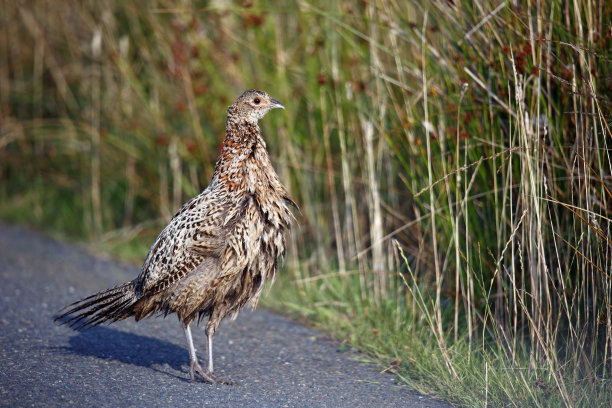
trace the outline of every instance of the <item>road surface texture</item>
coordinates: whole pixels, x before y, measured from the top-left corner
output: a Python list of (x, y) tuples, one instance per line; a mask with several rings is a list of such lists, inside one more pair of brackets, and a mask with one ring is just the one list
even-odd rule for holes
[[(80, 332), (54, 324), (53, 317), (61, 307), (84, 296), (134, 278), (138, 269), (98, 258), (75, 246), (55, 241), (37, 232), (0, 224), (0, 406), (21, 407), (108, 406), (185, 407), (189, 406), (240, 407), (443, 407), (449, 406), (397, 384), (393, 375), (379, 373), (375, 366), (358, 361), (361, 356), (354, 352), (340, 352), (337, 343), (318, 332), (261, 309), (254, 312), (243, 311), (236, 321), (224, 321), (215, 337), (215, 374), (236, 381), (232, 386), (189, 382), (188, 354), (182, 329), (175, 316), (151, 318), (137, 323), (132, 319)], [(195, 328), (194, 335), (201, 362), (205, 363), (205, 337), (203, 329)]]

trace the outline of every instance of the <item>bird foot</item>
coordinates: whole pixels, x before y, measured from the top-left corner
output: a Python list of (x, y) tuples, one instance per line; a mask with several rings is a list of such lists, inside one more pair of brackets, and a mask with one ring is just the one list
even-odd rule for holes
[(208, 370), (203, 370), (197, 361), (192, 361), (190, 364), (190, 378), (192, 382), (195, 382), (195, 374), (201, 377), (203, 381), (209, 383), (214, 384), (218, 383), (227, 385), (231, 385), (235, 384), (230, 380), (226, 380), (216, 377), (213, 373)]

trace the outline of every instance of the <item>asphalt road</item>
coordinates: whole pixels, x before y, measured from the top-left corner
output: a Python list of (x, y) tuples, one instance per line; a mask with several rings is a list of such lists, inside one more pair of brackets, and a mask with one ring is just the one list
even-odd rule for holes
[[(245, 407), (449, 407), (398, 384), (394, 375), (380, 373), (374, 365), (362, 362), (364, 358), (356, 352), (339, 352), (339, 345), (322, 334), (261, 309), (254, 312), (243, 311), (237, 320), (223, 322), (215, 337), (215, 373), (222, 378), (232, 379), (236, 384), (229, 386), (190, 382), (186, 344), (181, 326), (175, 317), (149, 319), (137, 323), (131, 320), (80, 332), (53, 323), (53, 317), (61, 307), (84, 296), (131, 279), (137, 275), (138, 269), (98, 258), (73, 245), (54, 241), (37, 232), (0, 224), (0, 406), (20, 407), (109, 406), (113, 407), (138, 406), (185, 407), (190, 406)], [(205, 363), (205, 336), (202, 329), (194, 328), (194, 338), (201, 362)]]

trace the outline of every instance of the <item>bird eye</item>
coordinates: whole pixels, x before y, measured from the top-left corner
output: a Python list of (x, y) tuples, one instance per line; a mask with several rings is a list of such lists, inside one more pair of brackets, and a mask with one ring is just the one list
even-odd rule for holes
[(256, 98), (252, 101), (257, 105), (261, 104), (259, 103), (261, 102), (259, 98)]

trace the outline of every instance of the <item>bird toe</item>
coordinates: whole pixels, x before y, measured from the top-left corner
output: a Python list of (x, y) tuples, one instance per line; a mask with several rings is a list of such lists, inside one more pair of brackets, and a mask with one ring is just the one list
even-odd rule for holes
[(196, 382), (196, 373), (204, 382), (212, 384), (217, 384), (233, 385), (234, 381), (222, 379), (216, 376), (208, 370), (203, 370), (197, 361), (193, 361), (190, 365), (190, 378), (192, 382)]

